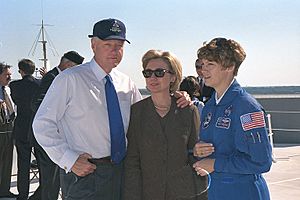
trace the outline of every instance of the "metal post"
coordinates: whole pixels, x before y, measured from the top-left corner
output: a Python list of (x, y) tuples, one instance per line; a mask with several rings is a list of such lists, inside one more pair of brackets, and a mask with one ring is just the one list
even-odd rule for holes
[(45, 39), (44, 26), (43, 19), (42, 22), (41, 30), (42, 34), (42, 40), (40, 41), (42, 44), (43, 54), (43, 58), (39, 60), (42, 60), (44, 64), (44, 66), (47, 70), (47, 59), (48, 61), (47, 57), (47, 53), (46, 50), (47, 52), (46, 45), (47, 41)]
[(277, 161), (275, 158), (274, 151), (273, 152), (274, 147), (274, 143), (273, 138), (274, 133), (272, 132), (271, 119), (271, 114), (267, 114), (268, 124), (268, 133), (269, 139), (272, 149), (272, 160), (275, 164)]

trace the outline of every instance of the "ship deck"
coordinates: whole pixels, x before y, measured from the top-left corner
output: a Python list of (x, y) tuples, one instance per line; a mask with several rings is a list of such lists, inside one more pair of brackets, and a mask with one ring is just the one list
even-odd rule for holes
[[(287, 199), (290, 200), (294, 200), (299, 199), (300, 193), (300, 144), (294, 144), (296, 145), (288, 144), (277, 144), (273, 150), (275, 161), (272, 166), (270, 171), (264, 175), (265, 178), (269, 187), (270, 192), (272, 200), (283, 200)], [(13, 169), (12, 176), (11, 188), (11, 192), (17, 194), (16, 181), (16, 153), (14, 153)], [(30, 189), (30, 196), (38, 186), (38, 179), (34, 178), (31, 182)], [(10, 198), (0, 198), (2, 200), (13, 200), (13, 198), (9, 199)]]

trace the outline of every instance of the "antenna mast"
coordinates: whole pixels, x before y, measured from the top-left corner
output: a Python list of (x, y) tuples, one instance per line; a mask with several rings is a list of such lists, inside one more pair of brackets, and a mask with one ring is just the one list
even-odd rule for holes
[(43, 51), (43, 58), (39, 60), (42, 60), (44, 64), (44, 68), (47, 68), (47, 59), (48, 61), (47, 56), (47, 52), (46, 45), (47, 41), (45, 39), (45, 32), (43, 20), (42, 18), (42, 24), (41, 28), (42, 36), (42, 40), (40, 42), (42, 43)]
[[(54, 57), (59, 55), (47, 32), (45, 28), (45, 26), (54, 26), (49, 24), (44, 24), (43, 15), (43, 1), (41, 0), (42, 8), (42, 23), (40, 24), (36, 24), (37, 26), (41, 26), (41, 27), (37, 36), (30, 50), (28, 55), (30, 55), (34, 56), (37, 46), (38, 42), (42, 44), (42, 55), (43, 57), (38, 60), (41, 60), (43, 62), (43, 66), (46, 70), (47, 68), (47, 60), (48, 62), (47, 55), (47, 43), (49, 42), (50, 49)], [(37, 77), (38, 68), (36, 70), (36, 75)], [(48, 40), (48, 41), (46, 40), (47, 38)]]

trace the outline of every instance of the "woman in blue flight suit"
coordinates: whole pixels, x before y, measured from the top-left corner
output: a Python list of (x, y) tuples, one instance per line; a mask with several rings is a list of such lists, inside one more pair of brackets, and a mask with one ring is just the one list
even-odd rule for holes
[(238, 84), (234, 77), (236, 76), (240, 65), (246, 57), (246, 55), (242, 47), (234, 40), (222, 38), (215, 38), (198, 50), (198, 58), (203, 61), (203, 72), (206, 84), (214, 88), (215, 92), (212, 97), (206, 104), (202, 112), (201, 119), (200, 142), (195, 145), (194, 151), (194, 155), (202, 158), (193, 165), (199, 175), (204, 176), (208, 171), (211, 175), (211, 184), (208, 193), (209, 200), (266, 200), (270, 199), (269, 192), (265, 181), (261, 174), (270, 170), (272, 162), (272, 151), (267, 135), (264, 111), (261, 105)]

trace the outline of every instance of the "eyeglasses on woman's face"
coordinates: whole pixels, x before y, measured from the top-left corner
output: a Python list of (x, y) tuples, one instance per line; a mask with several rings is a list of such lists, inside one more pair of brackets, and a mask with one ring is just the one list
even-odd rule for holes
[(148, 69), (146, 69), (142, 71), (143, 75), (145, 78), (149, 78), (152, 77), (153, 73), (155, 76), (155, 77), (162, 78), (160, 77), (164, 77), (165, 73), (169, 73), (172, 74), (174, 73), (169, 70), (161, 68), (159, 68), (154, 70)]

